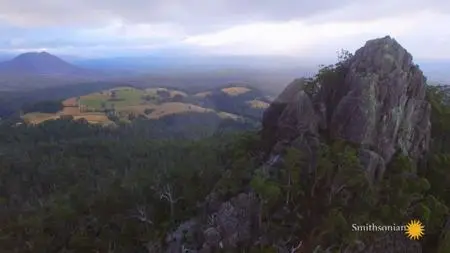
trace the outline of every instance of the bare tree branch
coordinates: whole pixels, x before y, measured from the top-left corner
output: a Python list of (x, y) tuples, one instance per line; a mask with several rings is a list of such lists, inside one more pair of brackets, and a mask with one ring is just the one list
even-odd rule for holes
[(290, 253), (297, 253), (297, 249), (298, 250), (302, 247), (303, 241), (300, 241), (297, 246), (296, 246), (292, 248), (291, 247)]
[(136, 208), (137, 214), (135, 215), (130, 216), (137, 219), (139, 219), (138, 220), (147, 224), (153, 225), (153, 221), (147, 217), (147, 215), (146, 208), (143, 206), (137, 206)]

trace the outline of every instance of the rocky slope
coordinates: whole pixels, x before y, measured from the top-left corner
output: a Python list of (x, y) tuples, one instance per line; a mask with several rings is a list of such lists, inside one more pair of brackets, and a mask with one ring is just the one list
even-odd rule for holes
[[(286, 148), (294, 146), (306, 153), (309, 166), (306, 170), (313, 172), (316, 166), (319, 145), (322, 139), (340, 139), (357, 146), (359, 159), (371, 182), (375, 183), (381, 179), (386, 167), (396, 152), (400, 152), (414, 160), (419, 161), (427, 151), (430, 137), (430, 107), (425, 98), (425, 78), (420, 70), (412, 61), (412, 56), (393, 39), (388, 37), (369, 41), (351, 57), (340, 65), (338, 73), (333, 76), (316, 82), (316, 92), (312, 93), (306, 89), (311, 83), (305, 79), (298, 79), (289, 84), (265, 112), (263, 119), (262, 139), (265, 144), (266, 160), (262, 167), (268, 177), (277, 168), (277, 164), (282, 163)], [(258, 230), (258, 206), (259, 200), (251, 190), (223, 202), (217, 199), (214, 191), (207, 199), (203, 214), (184, 223), (167, 237), (168, 252), (211, 252), (221, 248), (233, 251), (240, 245), (256, 245), (262, 238), (256, 235)], [(422, 252), (419, 244), (407, 239), (402, 235), (391, 234), (382, 236), (371, 244), (354, 249), (349, 249), (345, 252)], [(278, 252), (296, 252), (289, 247), (279, 247)]]

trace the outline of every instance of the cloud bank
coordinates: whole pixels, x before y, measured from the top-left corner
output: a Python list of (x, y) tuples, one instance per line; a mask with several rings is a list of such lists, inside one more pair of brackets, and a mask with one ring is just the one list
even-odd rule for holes
[(341, 48), (353, 50), (361, 46), (365, 40), (386, 35), (392, 35), (416, 56), (422, 58), (439, 58), (450, 59), (450, 31), (447, 27), (450, 22), (450, 2), (441, 0), (417, 1), (383, 0), (377, 1), (343, 0), (339, 1), (331, 0), (302, 1), (288, 0), (281, 1), (265, 0), (217, 0), (213, 1), (197, 0), (80, 0), (76, 1), (36, 0), (0, 0), (0, 52), (18, 52), (34, 50), (48, 50), (52, 52), (88, 56), (107, 56), (119, 54), (141, 54), (169, 48), (207, 54), (262, 55), (282, 55), (298, 57), (320, 57), (335, 56), (335, 51)]

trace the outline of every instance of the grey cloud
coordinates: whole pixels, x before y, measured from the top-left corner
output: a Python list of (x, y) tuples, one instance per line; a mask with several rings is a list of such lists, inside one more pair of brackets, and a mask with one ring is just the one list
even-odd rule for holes
[[(172, 22), (182, 24), (192, 24), (202, 26), (207, 26), (212, 24), (225, 25), (236, 23), (241, 23), (259, 21), (282, 21), (297, 18), (301, 18), (310, 16), (322, 11), (333, 9), (350, 2), (353, 0), (344, 0), (340, 1), (332, 0), (310, 1), (297, 1), (293, 0), (285, 1), (263, 0), (249, 0), (245, 1), (237, 0), (162, 0), (125, 2), (120, 0), (113, 0), (111, 1), (105, 1), (115, 13), (123, 17), (132, 22)], [(100, 1), (96, 1), (97, 7), (103, 6)]]
[(15, 15), (17, 20), (26, 19), (51, 22), (83, 22), (83, 19), (93, 20), (106, 17), (120, 17), (133, 22), (186, 22), (231, 21), (235, 18), (239, 21), (258, 19), (271, 19), (281, 20), (311, 15), (319, 11), (336, 8), (353, 0), (337, 1), (333, 0), (311, 1), (293, 1), (255, 0), (240, 1), (236, 0), (124, 0), (101, 0), (93, 1), (89, 0), (67, 1), (37, 0), (33, 1), (23, 0), (0, 0), (0, 13), (7, 16)]
[(391, 1), (387, 0), (380, 0), (378, 1), (354, 1), (349, 4), (333, 10), (332, 11), (320, 13), (305, 20), (311, 23), (320, 23), (330, 21), (362, 21), (371, 20), (379, 18), (392, 17), (397, 17), (404, 14), (410, 15), (413, 11), (431, 11), (434, 13), (450, 14), (450, 1), (444, 0), (432, 0), (428, 1), (416, 0), (405, 1), (399, 0), (395, 0)]
[[(447, 0), (432, 0), (424, 1), (412, 0), (408, 1), (392, 0), (367, 1), (355, 0), (320, 0), (312, 1), (286, 0), (282, 1), (270, 0), (139, 0), (81, 0), (65, 1), (43, 0), (0, 0), (0, 18), (13, 23), (25, 25), (68, 25), (81, 26), (90, 25), (94, 26), (103, 24), (113, 19), (120, 19), (132, 23), (173, 23), (184, 27), (188, 30), (201, 31), (208, 28), (212, 29), (223, 28), (231, 25), (259, 21), (284, 21), (292, 19), (308, 19), (314, 21), (314, 17), (319, 17), (318, 21), (323, 21), (322, 18), (349, 19), (357, 19), (395, 14), (404, 10), (430, 8), (439, 11), (450, 12), (450, 5)], [(333, 14), (333, 10), (340, 9), (344, 11)]]
[(67, 35), (64, 39), (64, 36), (47, 38), (39, 38), (27, 36), (18, 36), (10, 38), (4, 38), (0, 39), (0, 48), (14, 50), (14, 49), (35, 48), (63, 48), (72, 47), (81, 49), (84, 48), (95, 48), (104, 47), (115, 48), (128, 47), (151, 46), (157, 46), (163, 44), (175, 43), (168, 40), (164, 40), (152, 39), (151, 41), (147, 40), (130, 40), (114, 38), (96, 39), (95, 40), (78, 38), (71, 38), (69, 34), (65, 34)]

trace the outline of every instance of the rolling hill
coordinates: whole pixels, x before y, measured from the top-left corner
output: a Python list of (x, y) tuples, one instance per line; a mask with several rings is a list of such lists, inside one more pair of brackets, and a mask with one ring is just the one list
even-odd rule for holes
[(215, 88), (194, 94), (196, 101), (193, 103), (198, 103), (199, 105), (221, 111), (224, 111), (235, 114), (258, 121), (261, 119), (263, 111), (268, 107), (272, 99), (268, 94), (260, 90), (247, 85), (229, 85)]
[(263, 110), (268, 107), (270, 99), (260, 91), (250, 87), (229, 85), (210, 90), (194, 93), (164, 87), (143, 89), (130, 86), (117, 87), (66, 99), (61, 102), (61, 107), (53, 111), (42, 111), (40, 106), (28, 106), (25, 114), (22, 118), (28, 123), (37, 124), (54, 119), (69, 117), (75, 119), (83, 118), (92, 123), (110, 124), (112, 122), (130, 122), (137, 118), (152, 119), (158, 119), (169, 116), (184, 114), (197, 114), (202, 113), (213, 114), (222, 119), (258, 121), (262, 115)]

